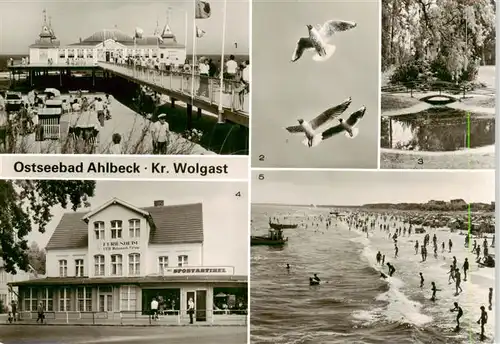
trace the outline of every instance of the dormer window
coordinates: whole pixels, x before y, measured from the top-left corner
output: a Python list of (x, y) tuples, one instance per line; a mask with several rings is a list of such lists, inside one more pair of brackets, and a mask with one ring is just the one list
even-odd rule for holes
[(139, 238), (140, 236), (140, 220), (138, 219), (133, 219), (129, 220), (129, 237), (132, 238)]
[(100, 221), (96, 221), (98, 222), (94, 222), (94, 227), (95, 239), (98, 240), (104, 240), (105, 238), (105, 226), (104, 222)]
[(122, 221), (120, 220), (114, 220), (112, 221), (111, 222), (111, 238), (114, 239), (122, 238)]

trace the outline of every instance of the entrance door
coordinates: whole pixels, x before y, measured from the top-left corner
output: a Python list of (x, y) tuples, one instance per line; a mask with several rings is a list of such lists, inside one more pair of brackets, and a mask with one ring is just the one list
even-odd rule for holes
[(106, 51), (106, 62), (109, 62), (110, 60), (110, 52), (108, 51)]
[(206, 303), (206, 294), (207, 294), (206, 290), (197, 290), (196, 293), (196, 302), (195, 304), (197, 305), (196, 310), (196, 320), (199, 321), (205, 321), (207, 320)]
[(99, 298), (99, 311), (102, 312), (112, 312), (113, 310), (113, 295), (110, 293), (100, 293)]

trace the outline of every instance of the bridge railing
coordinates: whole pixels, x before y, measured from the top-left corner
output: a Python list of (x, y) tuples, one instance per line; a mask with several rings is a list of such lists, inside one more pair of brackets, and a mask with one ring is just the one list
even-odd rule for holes
[(235, 112), (248, 113), (245, 102), (241, 103), (240, 92), (247, 92), (248, 88), (241, 82), (233, 80), (224, 79), (221, 85), (221, 78), (214, 78), (186, 72), (158, 70), (141, 66), (137, 66), (107, 62), (99, 62), (99, 65), (104, 69), (133, 78), (142, 80), (143, 82), (188, 95), (211, 104), (225, 108)]

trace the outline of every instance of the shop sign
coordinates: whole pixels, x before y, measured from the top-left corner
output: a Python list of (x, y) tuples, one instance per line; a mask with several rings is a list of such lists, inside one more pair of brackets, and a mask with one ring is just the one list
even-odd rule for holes
[(175, 268), (168, 268), (164, 269), (164, 275), (173, 276), (211, 276), (234, 275), (234, 267), (177, 267)]
[(105, 251), (109, 251), (128, 250), (138, 250), (140, 249), (140, 245), (139, 241), (112, 241), (108, 242), (102, 242), (102, 249)]

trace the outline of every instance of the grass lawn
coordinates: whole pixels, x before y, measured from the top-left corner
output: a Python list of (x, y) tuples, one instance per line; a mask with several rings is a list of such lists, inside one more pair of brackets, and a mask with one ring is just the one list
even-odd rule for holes
[(387, 94), (383, 93), (381, 96), (381, 111), (384, 112), (394, 110), (409, 108), (413, 106), (417, 105), (421, 103), (418, 99), (412, 98), (406, 96), (402, 96), (391, 94)]

